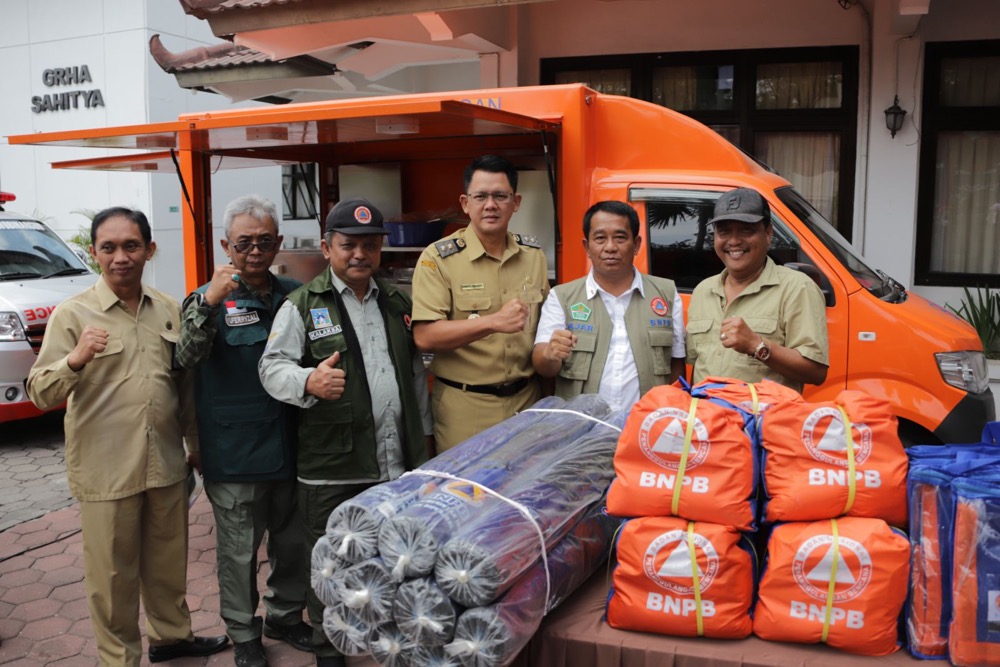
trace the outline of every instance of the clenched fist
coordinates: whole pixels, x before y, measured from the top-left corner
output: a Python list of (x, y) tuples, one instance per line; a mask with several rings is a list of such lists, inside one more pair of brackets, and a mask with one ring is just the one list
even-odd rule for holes
[(95, 355), (104, 351), (107, 346), (109, 335), (106, 330), (90, 326), (85, 326), (76, 345), (67, 358), (67, 363), (74, 372), (80, 371), (83, 367), (94, 359)]
[(230, 264), (217, 266), (205, 294), (205, 302), (212, 306), (215, 306), (221, 303), (233, 292), (239, 287), (238, 277), (240, 276), (240, 271)]
[(544, 353), (546, 359), (562, 363), (570, 356), (577, 342), (577, 336), (568, 330), (563, 329), (554, 331)]
[(502, 333), (518, 333), (524, 331), (528, 320), (529, 312), (529, 306), (521, 300), (516, 298), (504, 304), (498, 312), (493, 314), (496, 324), (495, 331)]

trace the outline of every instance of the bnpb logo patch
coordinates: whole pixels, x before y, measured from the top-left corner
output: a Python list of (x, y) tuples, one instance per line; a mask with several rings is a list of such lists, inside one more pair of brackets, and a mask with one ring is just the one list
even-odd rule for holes
[[(832, 465), (848, 467), (847, 450), (848, 435), (842, 415), (838, 409), (830, 407), (820, 407), (811, 413), (804, 422), (801, 434), (802, 442), (812, 457), (818, 461)], [(872, 431), (865, 423), (852, 423), (850, 437), (856, 463), (863, 464), (869, 457), (872, 447)]]
[[(645, 416), (639, 431), (639, 446), (645, 456), (661, 466), (673, 470), (677, 470), (684, 450), (685, 437), (689, 412), (673, 407), (662, 407)], [(707, 429), (702, 421), (695, 416), (691, 440), (691, 445), (686, 464), (687, 469), (694, 468), (706, 460), (710, 451), (710, 443)]]
[[(838, 539), (838, 549), (833, 549), (833, 535), (817, 535), (805, 541), (796, 552), (791, 569), (794, 579), (804, 593), (817, 600), (826, 601), (831, 577), (835, 577), (833, 603), (843, 603), (858, 597), (870, 583), (872, 575), (872, 563), (870, 555), (863, 545), (852, 539), (841, 536)], [(836, 573), (833, 572), (836, 561)]]
[(660, 297), (655, 297), (650, 303), (651, 308), (654, 313), (660, 316), (665, 316), (668, 312), (668, 307), (664, 299)]
[(365, 206), (357, 206), (354, 211), (354, 217), (357, 222), (361, 224), (369, 224), (372, 220), (372, 214), (369, 208)]
[(648, 579), (663, 588), (679, 595), (693, 595), (695, 590), (693, 575), (697, 572), (700, 590), (704, 592), (712, 585), (719, 570), (719, 557), (717, 551), (709, 540), (698, 533), (693, 534), (692, 539), (695, 549), (696, 564), (691, 563), (691, 553), (687, 540), (687, 532), (682, 530), (674, 530), (659, 535), (648, 545), (643, 558), (643, 569)]

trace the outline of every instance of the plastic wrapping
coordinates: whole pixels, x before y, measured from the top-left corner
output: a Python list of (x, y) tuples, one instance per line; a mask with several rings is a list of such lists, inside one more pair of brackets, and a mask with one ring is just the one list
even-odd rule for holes
[[(468, 521), (479, 514), (481, 505), (489, 500), (489, 496), (473, 485), (453, 481), (444, 483), (396, 516), (384, 522), (379, 532), (379, 554), (391, 567), (395, 580), (426, 576), (432, 572), (439, 548)], [(463, 477), (506, 495), (519, 488), (535, 483), (535, 470), (570, 447), (575, 440), (582, 437), (595, 427), (595, 422), (580, 415), (567, 412), (545, 413), (544, 426), (528, 427), (515, 434), (502, 449), (494, 453), (492, 465), (463, 473)], [(566, 403), (565, 409), (600, 419), (606, 418), (610, 411), (606, 402), (597, 395), (581, 395)]]
[(452, 640), (459, 610), (453, 602), (433, 579), (427, 577), (407, 581), (400, 585), (393, 604), (392, 617), (402, 633), (420, 646), (441, 646)]
[(619, 534), (616, 544), (617, 561), (606, 616), (608, 624), (614, 628), (683, 636), (735, 639), (746, 638), (752, 631), (751, 607), (754, 595), (756, 560), (748, 539), (734, 528), (707, 523), (691, 523), (675, 517), (644, 517), (627, 521)]
[[(608, 512), (621, 517), (654, 516), (677, 516), (690, 520), (730, 525), (745, 530), (753, 529), (756, 509), (757, 455), (747, 429), (750, 418), (748, 414), (711, 400), (694, 398), (677, 386), (657, 386), (647, 392), (633, 408), (620, 437), (614, 459), (616, 477), (608, 493)], [(675, 495), (675, 482), (679, 476), (681, 481)]]
[[(766, 502), (764, 515), (767, 521), (811, 521), (843, 516), (878, 518), (903, 529), (907, 524), (906, 487), (908, 460), (897, 433), (897, 421), (888, 402), (859, 391), (846, 390), (839, 393), (835, 401), (815, 403), (784, 403), (771, 407), (760, 419), (760, 438), (764, 451), (762, 471)], [(851, 428), (846, 427), (841, 409), (846, 413)]]
[(373, 558), (350, 566), (335, 574), (334, 589), (338, 600), (367, 623), (374, 625), (391, 620), (392, 606), (398, 585), (392, 578), (388, 568), (381, 559)]
[(339, 601), (335, 588), (336, 573), (350, 565), (347, 561), (337, 556), (334, 548), (326, 536), (320, 536), (313, 548), (311, 558), (310, 583), (319, 600), (325, 605), (332, 605)]
[[(375, 486), (340, 504), (329, 516), (326, 533), (339, 555), (354, 564), (378, 554), (378, 531), (384, 521), (397, 515), (436, 487), (437, 481), (429, 477), (407, 476)], [(496, 467), (493, 454), (521, 431), (547, 417), (546, 413), (524, 411), (470, 438), (461, 448), (453, 448), (442, 453), (418, 468), (464, 475)], [(532, 408), (553, 409), (562, 407), (566, 402), (556, 396), (539, 400)]]
[(995, 665), (1000, 665), (1000, 482), (970, 477), (955, 480), (952, 485), (955, 505), (952, 582), (953, 611), (948, 635), (949, 657), (953, 664), (961, 667)]
[(548, 555), (550, 582), (547, 595), (546, 571), (540, 561), (527, 571), (499, 601), (489, 606), (468, 609), (459, 618), (454, 641), (445, 647), (446, 653), (459, 659), (465, 667), (503, 667), (511, 663), (537, 630), (545, 614), (556, 607), (593, 574), (607, 556), (612, 538), (621, 520), (604, 515), (598, 503)]
[(785, 523), (775, 527), (768, 542), (766, 567), (761, 578), (753, 621), (753, 633), (766, 640), (802, 643), (823, 643), (852, 653), (875, 656), (891, 654), (898, 649), (898, 618), (907, 595), (909, 571), (909, 541), (901, 532), (891, 528), (881, 519), (844, 517), (839, 519), (802, 523)]
[(449, 655), (446, 651), (444, 646), (422, 646), (418, 645), (412, 656), (412, 664), (416, 667), (462, 667), (462, 663), (457, 657)]
[(383, 667), (423, 667), (414, 662), (413, 658), (417, 648), (417, 644), (403, 634), (394, 622), (385, 622), (373, 629), (369, 638), (368, 650), (372, 657)]
[(333, 646), (344, 655), (355, 656), (365, 654), (368, 650), (369, 637), (371, 633), (371, 626), (343, 604), (338, 603), (325, 607), (323, 617), (323, 631)]
[(562, 450), (562, 457), (533, 472), (533, 482), (528, 486), (506, 497), (529, 512), (534, 522), (529, 521), (516, 506), (496, 498), (484, 498), (477, 518), (459, 529), (439, 551), (435, 567), (435, 578), (451, 598), (468, 607), (483, 606), (495, 600), (540, 557), (539, 529), (549, 551), (577, 523), (591, 505), (603, 496), (613, 476), (612, 462), (620, 429), (628, 414), (624, 412), (609, 416), (606, 422), (613, 427), (598, 425)]

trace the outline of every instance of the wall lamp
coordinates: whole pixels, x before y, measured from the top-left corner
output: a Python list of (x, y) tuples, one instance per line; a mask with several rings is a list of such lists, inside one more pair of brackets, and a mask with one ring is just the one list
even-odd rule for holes
[(884, 110), (887, 129), (891, 132), (891, 137), (894, 138), (896, 133), (901, 130), (907, 111), (901, 108), (899, 105), (898, 95), (894, 97), (894, 101), (892, 105)]

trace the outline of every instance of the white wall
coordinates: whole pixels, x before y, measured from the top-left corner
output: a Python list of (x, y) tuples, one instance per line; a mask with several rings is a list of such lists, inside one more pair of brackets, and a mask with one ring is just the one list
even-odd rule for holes
[[(3, 28), (0, 32), (0, 78), (4, 83), (4, 104), (0, 106), (0, 135), (8, 135), (137, 124), (175, 120), (180, 113), (232, 107), (223, 96), (185, 91), (153, 62), (148, 50), (149, 38), (157, 32), (172, 52), (217, 43), (207, 23), (186, 16), (176, 0), (0, 0)], [(51, 162), (118, 154), (122, 151), (59, 147), (10, 146), (0, 142), (0, 188), (18, 196), (6, 209), (41, 216), (63, 236), (70, 236), (90, 221), (73, 210), (98, 210), (115, 204), (139, 208), (149, 216), (159, 249), (145, 276), (149, 283), (179, 298), (185, 294), (180, 206), (186, 206), (177, 177), (172, 174), (130, 174), (51, 169)], [(281, 203), (280, 169), (270, 167), (217, 174), (213, 180), (213, 218), (221, 235), (222, 213), (228, 200), (253, 191)], [(105, 107), (32, 113), (31, 96), (100, 88)], [(93, 82), (47, 87), (41, 78), (45, 69), (76, 67), (86, 64)]]

